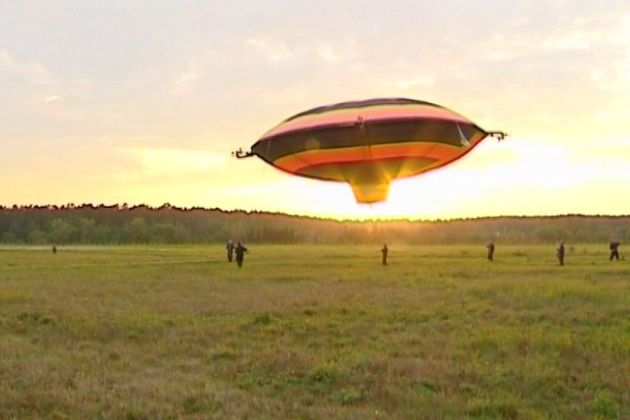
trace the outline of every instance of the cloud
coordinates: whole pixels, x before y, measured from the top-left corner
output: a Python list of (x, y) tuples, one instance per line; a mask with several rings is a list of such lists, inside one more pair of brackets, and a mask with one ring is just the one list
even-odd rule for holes
[(616, 173), (620, 176), (630, 179), (630, 171), (627, 170), (628, 162), (628, 156), (630, 156), (630, 134), (629, 137), (601, 141), (584, 143), (577, 145), (571, 149), (570, 154), (572, 161), (583, 167), (596, 167), (601, 168), (603, 174)]
[(34, 62), (27, 62), (16, 60), (8, 50), (0, 50), (0, 95), (5, 94), (10, 101), (15, 113), (25, 112), (25, 110), (30, 110), (27, 112), (34, 112), (40, 117), (49, 110), (48, 106), (61, 101), (61, 95), (58, 93), (61, 89), (44, 66)]
[(547, 37), (542, 41), (542, 48), (548, 50), (587, 50), (597, 43), (601, 40), (601, 35), (596, 32), (590, 32), (579, 30), (574, 30), (572, 31), (555, 36)]
[(344, 56), (343, 52), (337, 50), (333, 45), (327, 43), (323, 43), (318, 46), (317, 50), (318, 52), (318, 56), (325, 62), (335, 63), (339, 63), (344, 60)]
[(331, 40), (327, 39), (318, 39), (305, 43), (307, 51), (313, 50), (321, 62), (325, 64), (342, 64), (353, 63), (359, 58), (359, 54), (357, 42), (352, 38)]
[(227, 168), (229, 156), (220, 153), (203, 150), (199, 150), (175, 148), (122, 147), (120, 151), (133, 157), (140, 167), (142, 175), (151, 176), (185, 177), (197, 173), (204, 173)]
[(192, 90), (200, 75), (197, 69), (197, 66), (193, 64), (186, 70), (180, 73), (175, 77), (174, 86), (176, 92), (187, 92)]
[(630, 12), (622, 16), (617, 26), (610, 34), (607, 39), (611, 44), (619, 46), (625, 47), (626, 51), (630, 50)]
[(60, 100), (60, 96), (58, 95), (48, 95), (43, 98), (43, 102), (47, 104), (51, 104), (59, 101)]
[(250, 38), (246, 40), (246, 44), (250, 47), (257, 53), (265, 57), (268, 61), (275, 62), (287, 60), (293, 56), (291, 49), (285, 44), (266, 37), (261, 37), (257, 38)]
[(399, 89), (408, 89), (416, 87), (431, 86), (435, 84), (435, 80), (433, 77), (425, 76), (418, 76), (408, 79), (399, 81), (395, 83), (395, 87)]
[(9, 51), (4, 49), (0, 51), (0, 70), (4, 70), (24, 79), (30, 83), (42, 85), (52, 85), (52, 79), (48, 72), (44, 67), (37, 63), (29, 62), (22, 62), (13, 58)]

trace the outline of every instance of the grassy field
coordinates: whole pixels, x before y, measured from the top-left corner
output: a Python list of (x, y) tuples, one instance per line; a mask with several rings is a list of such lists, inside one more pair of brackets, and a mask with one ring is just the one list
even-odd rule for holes
[(606, 246), (577, 246), (568, 250), (564, 267), (556, 265), (554, 246), (498, 246), (493, 263), (485, 259), (485, 246), (390, 247), (390, 266), (381, 267), (379, 246), (251, 246), (242, 269), (226, 261), (224, 246), (172, 247), (62, 247), (55, 256), (48, 248), (0, 248), (0, 418), (57, 418), (154, 419), (158, 418), (353, 419), (451, 418), (508, 419), (630, 419), (630, 261), (608, 262)]

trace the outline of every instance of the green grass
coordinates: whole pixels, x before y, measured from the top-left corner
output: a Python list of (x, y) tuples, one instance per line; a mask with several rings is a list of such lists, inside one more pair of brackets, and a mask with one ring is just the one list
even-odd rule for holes
[(223, 246), (189, 247), (62, 247), (55, 256), (48, 248), (0, 248), (0, 418), (102, 418), (111, 419), (200, 418), (325, 418), (630, 419), (630, 262), (608, 262), (606, 246), (578, 246), (567, 255), (564, 268), (556, 264), (554, 246), (498, 246), (494, 262), (486, 261), (484, 246), (390, 247), (390, 266), (380, 266), (380, 246), (251, 246), (242, 269), (226, 261)]

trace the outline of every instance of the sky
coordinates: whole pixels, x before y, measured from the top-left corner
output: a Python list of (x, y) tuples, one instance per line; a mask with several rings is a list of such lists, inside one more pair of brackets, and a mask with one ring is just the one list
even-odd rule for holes
[[(161, 0), (0, 0), (0, 205), (93, 204), (163, 205), (271, 212), (344, 219), (402, 218), (441, 219), (498, 216), (538, 216), (568, 214), (630, 215), (630, 2), (623, 0), (576, 1), (532, 0), (429, 1), (425, 0), (256, 0), (171, 1)], [(387, 202), (371, 205), (357, 204), (349, 185), (293, 177), (256, 158), (237, 160), (229, 154), (240, 147), (247, 151), (265, 132), (292, 115), (321, 105), (380, 97), (404, 97), (436, 103), (457, 111), (486, 130), (503, 130), (510, 135), (502, 142), (489, 138), (457, 162), (435, 171), (393, 182)]]

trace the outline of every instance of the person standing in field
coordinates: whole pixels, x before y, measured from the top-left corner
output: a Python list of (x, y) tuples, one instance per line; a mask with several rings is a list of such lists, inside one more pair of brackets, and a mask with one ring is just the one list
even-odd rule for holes
[(609, 246), (611, 253), (608, 261), (612, 261), (614, 257), (614, 259), (619, 260), (619, 253), (618, 248), (620, 244), (618, 241), (614, 240), (610, 242), (610, 246)]
[(386, 242), (383, 246), (382, 250), (381, 248), (382, 258), (382, 265), (388, 265), (387, 260), (388, 252), (388, 248)]
[(564, 260), (565, 250), (564, 243), (565, 242), (561, 241), (558, 248), (557, 249), (557, 257), (559, 261), (559, 265), (563, 266), (564, 264)]
[(233, 254), (235, 247), (232, 240), (230, 239), (228, 242), (226, 247), (227, 251), (227, 256), (228, 262), (232, 262), (233, 258)]
[(247, 249), (239, 240), (235, 249), (236, 257), (236, 261), (238, 265), (239, 268), (241, 268), (243, 263), (244, 257), (244, 253), (247, 252)]
[(489, 261), (493, 261), (493, 256), (495, 249), (495, 245), (493, 241), (491, 241), (487, 244), (487, 248), (488, 252), (487, 257)]

